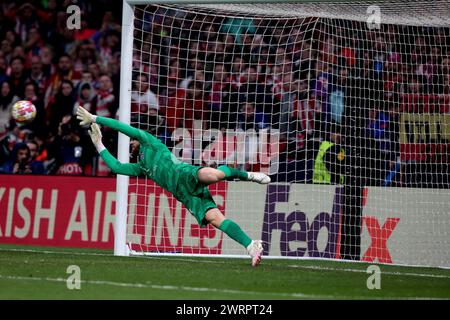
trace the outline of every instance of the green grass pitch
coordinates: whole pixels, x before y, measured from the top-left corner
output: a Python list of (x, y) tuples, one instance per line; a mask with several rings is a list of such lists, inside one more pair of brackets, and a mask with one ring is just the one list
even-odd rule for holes
[[(379, 265), (381, 272), (381, 289), (367, 289), (367, 280), (370, 275), (366, 271), (369, 264), (311, 260), (284, 260), (264, 259), (258, 268), (251, 268), (249, 259), (203, 258), (183, 257), (114, 257), (110, 251), (34, 247), (24, 247), (9, 245), (0, 245), (0, 299), (165, 299), (174, 300), (201, 299), (226, 300), (299, 299), (450, 299), (450, 270), (444, 269)], [(67, 289), (67, 268), (71, 265), (79, 266), (81, 271), (81, 289)]]

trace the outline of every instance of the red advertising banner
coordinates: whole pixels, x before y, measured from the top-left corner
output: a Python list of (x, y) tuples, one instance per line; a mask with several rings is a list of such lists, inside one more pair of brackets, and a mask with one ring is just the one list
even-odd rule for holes
[[(112, 178), (45, 176), (0, 175), (0, 243), (89, 248), (112, 249), (114, 244), (115, 203), (116, 199), (116, 180)], [(129, 204), (128, 240), (132, 245), (132, 249), (139, 251), (160, 251), (171, 252), (202, 253), (221, 253), (222, 235), (212, 227), (200, 228), (194, 217), (170, 194), (149, 180), (130, 179)], [(222, 182), (211, 187), (210, 192), (216, 200), (219, 209), (225, 210), (226, 183)]]
[[(222, 254), (222, 233), (210, 225), (201, 228), (197, 221), (186, 208), (169, 193), (161, 188), (155, 186), (153, 182), (147, 184), (139, 180), (130, 179), (127, 241), (133, 250), (140, 252), (172, 252), (196, 254)], [(227, 185), (225, 181), (209, 186), (210, 192), (222, 213), (226, 214), (225, 206), (227, 193)]]
[(113, 249), (113, 233), (115, 213), (115, 179), (107, 178), (70, 177), (55, 176), (51, 177), (44, 176), (0, 175), (0, 243), (53, 246)]

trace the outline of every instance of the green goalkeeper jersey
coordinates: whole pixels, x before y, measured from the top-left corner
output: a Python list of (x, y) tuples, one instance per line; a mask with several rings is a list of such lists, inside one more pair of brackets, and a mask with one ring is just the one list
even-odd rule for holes
[(96, 123), (112, 128), (140, 142), (139, 163), (128, 163), (122, 164), (105, 149), (99, 154), (111, 170), (116, 173), (131, 176), (137, 176), (144, 175), (150, 178), (160, 186), (168, 191), (177, 197), (177, 187), (179, 178), (181, 173), (194, 167), (177, 159), (167, 147), (158, 139), (146, 131), (141, 130), (128, 125), (114, 119), (97, 116)]

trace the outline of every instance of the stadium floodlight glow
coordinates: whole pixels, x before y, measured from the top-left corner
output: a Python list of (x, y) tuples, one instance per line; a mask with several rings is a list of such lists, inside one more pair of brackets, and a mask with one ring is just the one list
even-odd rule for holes
[[(224, 215), (237, 221), (254, 239), (263, 238), (266, 257), (340, 259), (399, 264), (450, 267), (450, 156), (450, 75), (450, 5), (448, 1), (343, 1), (333, 0), (275, 1), (211, 0), (187, 1), (123, 0), (123, 12), (119, 120), (152, 132), (169, 145), (178, 159), (197, 165), (213, 166), (225, 164), (244, 169), (254, 168), (271, 174), (274, 182), (267, 186), (255, 186), (244, 182), (226, 181), (209, 188)], [(114, 255), (201, 255), (242, 258), (246, 253), (230, 239), (211, 228), (201, 228), (180, 203), (146, 177), (133, 178), (117, 175), (117, 191)], [(122, 163), (130, 160), (129, 138), (119, 133), (118, 158)], [(142, 92), (143, 82), (158, 99), (157, 105), (151, 105), (149, 95)]]

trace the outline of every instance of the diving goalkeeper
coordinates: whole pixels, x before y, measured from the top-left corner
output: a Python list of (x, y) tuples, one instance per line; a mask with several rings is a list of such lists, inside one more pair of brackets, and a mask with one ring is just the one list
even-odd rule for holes
[[(170, 193), (187, 208), (196, 219), (201, 227), (210, 224), (227, 234), (231, 238), (246, 248), (252, 259), (252, 266), (255, 267), (260, 263), (263, 250), (262, 241), (250, 239), (234, 221), (225, 218), (218, 208), (211, 195), (207, 186), (222, 180), (238, 179), (248, 181), (252, 181), (262, 184), (267, 184), (271, 181), (269, 177), (263, 173), (246, 172), (225, 166), (220, 166), (216, 169), (207, 167), (195, 166), (179, 161), (161, 141), (148, 132), (130, 126), (114, 119), (93, 115), (83, 108), (78, 106), (77, 115), (81, 126), (90, 126), (89, 134), (97, 150), (104, 161), (114, 173), (131, 176), (145, 175)], [(98, 124), (109, 127), (139, 141), (141, 158), (138, 163), (121, 163), (105, 148), (102, 142), (102, 135)]]

